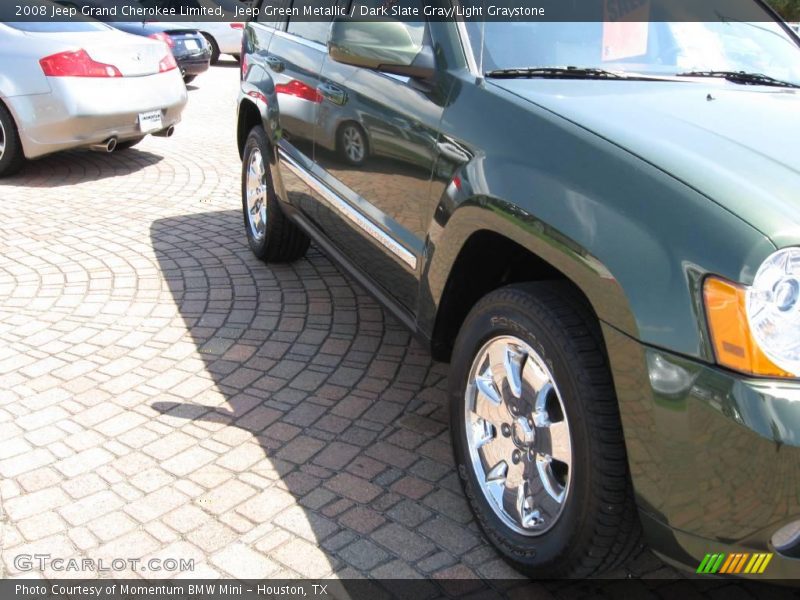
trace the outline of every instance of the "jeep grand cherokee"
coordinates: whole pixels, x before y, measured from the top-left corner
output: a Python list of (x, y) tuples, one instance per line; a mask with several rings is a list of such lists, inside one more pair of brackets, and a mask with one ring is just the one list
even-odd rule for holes
[(488, 538), (518, 569), (534, 575), (588, 577), (619, 564), (645, 541), (664, 558), (694, 568), (708, 552), (774, 552), (768, 575), (794, 578), (800, 574), (800, 218), (797, 201), (800, 187), (800, 51), (797, 38), (762, 2), (652, 0), (648, 21), (603, 22), (604, 1), (590, 0), (600, 17), (579, 22), (447, 22), (262, 20), (250, 23), (245, 32), (238, 124), (244, 227), (252, 251), (267, 262), (299, 260), (312, 239), (428, 345), (436, 359), (450, 362), (451, 431), (457, 470), (473, 512)]

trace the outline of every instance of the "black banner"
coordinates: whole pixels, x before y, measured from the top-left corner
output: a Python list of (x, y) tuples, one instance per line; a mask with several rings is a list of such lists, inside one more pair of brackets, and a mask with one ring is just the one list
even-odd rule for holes
[(764, 22), (775, 20), (775, 13), (761, 0), (351, 0), (28, 0), (1, 0), (0, 5), (0, 21), (45, 22), (93, 19), (111, 22), (159, 21), (166, 22), (237, 21), (329, 21), (335, 18), (355, 18), (368, 20), (441, 21), (454, 20), (477, 21), (630, 22), (656, 22), (679, 21), (702, 22), (722, 20), (752, 22)]
[(424, 600), (467, 598), (475, 600), (510, 598), (522, 600), (552, 600), (585, 598), (668, 599), (688, 594), (694, 597), (722, 597), (726, 596), (766, 598), (797, 597), (797, 589), (785, 586), (794, 582), (785, 582), (780, 586), (765, 582), (713, 578), (668, 580), (662, 579), (614, 579), (573, 581), (555, 580), (530, 581), (522, 580), (445, 579), (417, 580), (211, 580), (189, 579), (155, 580), (123, 580), (105, 579), (83, 580), (64, 579), (52, 580), (0, 580), (0, 596), (5, 600), (300, 600)]

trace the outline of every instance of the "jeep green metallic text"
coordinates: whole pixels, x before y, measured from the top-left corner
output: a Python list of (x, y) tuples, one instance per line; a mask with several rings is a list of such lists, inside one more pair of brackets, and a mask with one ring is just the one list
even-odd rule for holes
[[(363, 21), (346, 18), (314, 22), (263, 14), (246, 26), (237, 124), (245, 228), (251, 251), (268, 263), (300, 259), (312, 240), (427, 344), (436, 359), (450, 362), (451, 433), (457, 469), (474, 515), (488, 538), (517, 569), (534, 576), (593, 576), (619, 564), (645, 543), (668, 561), (695, 569), (707, 553), (774, 552), (766, 577), (800, 577), (800, 103), (800, 44), (796, 35), (759, 1), (749, 3), (760, 18), (749, 23), (726, 17), (724, 1), (652, 0), (654, 12), (682, 4), (680, 19), (664, 13), (644, 23), (562, 22)], [(294, 0), (294, 6), (350, 7), (351, 1)], [(378, 6), (383, 0), (355, 0), (357, 5)], [(693, 19), (692, 7), (712, 7)]]

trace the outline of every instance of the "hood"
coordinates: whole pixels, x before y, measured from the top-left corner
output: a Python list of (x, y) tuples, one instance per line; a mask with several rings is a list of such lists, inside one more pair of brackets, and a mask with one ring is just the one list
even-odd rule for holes
[(589, 130), (638, 156), (705, 195), (756, 228), (780, 247), (800, 243), (800, 90), (734, 84), (717, 80), (667, 81), (649, 82), (524, 79), (490, 82), (549, 110)]

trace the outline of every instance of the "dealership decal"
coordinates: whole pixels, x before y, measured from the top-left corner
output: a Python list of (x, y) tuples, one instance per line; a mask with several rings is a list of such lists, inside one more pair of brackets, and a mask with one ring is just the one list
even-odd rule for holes
[(773, 553), (756, 553), (752, 554), (748, 553), (716, 553), (712, 554), (706, 554), (704, 558), (697, 569), (696, 573), (701, 574), (763, 574), (773, 556)]

